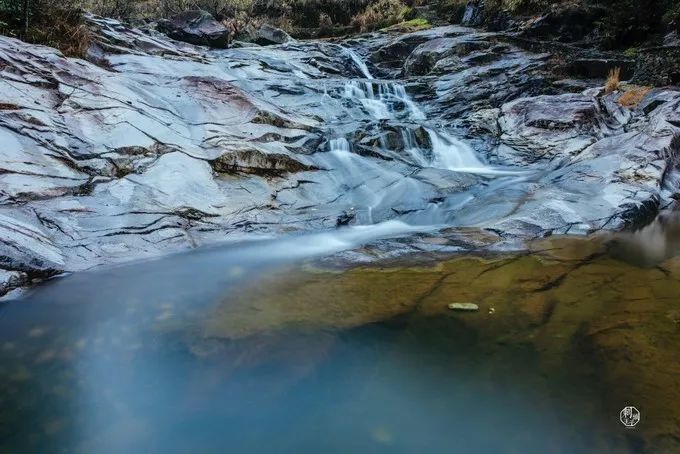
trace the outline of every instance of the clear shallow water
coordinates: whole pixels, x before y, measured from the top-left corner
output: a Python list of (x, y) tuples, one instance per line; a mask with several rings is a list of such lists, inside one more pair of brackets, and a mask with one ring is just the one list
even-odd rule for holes
[[(537, 245), (536, 250), (562, 251), (539, 261), (540, 254), (480, 259), (463, 257), (433, 268), (378, 268), (345, 272), (299, 271), (299, 259), (348, 247), (369, 237), (353, 228), (330, 249), (328, 238), (296, 238), (292, 243), (268, 241), (171, 257), (164, 260), (75, 275), (43, 286), (27, 299), (4, 305), (0, 314), (0, 422), (0, 448), (7, 452), (431, 452), (641, 452), (643, 431), (625, 431), (618, 421), (618, 406), (628, 403), (619, 394), (610, 407), (602, 398), (607, 376), (623, 364), (615, 358), (630, 355), (625, 366), (635, 373), (641, 361), (656, 369), (657, 352), (673, 354), (673, 338), (668, 299), (658, 291), (674, 292), (679, 268), (674, 260), (661, 262), (667, 277), (653, 266), (642, 268), (599, 255), (600, 246), (581, 239), (575, 246)], [(612, 353), (613, 363), (606, 365), (596, 358), (573, 357), (565, 346), (594, 341), (582, 333), (607, 331), (621, 315), (628, 327), (664, 327), (643, 333), (656, 345), (653, 350)], [(642, 400), (634, 382), (625, 382), (626, 393), (643, 407), (648, 420), (663, 420), (659, 394)], [(460, 300), (479, 302), (480, 313), (462, 314), (446, 310), (447, 303)], [(602, 282), (631, 283), (633, 289), (601, 290)], [(612, 339), (636, 339), (636, 330), (612, 333)], [(574, 332), (574, 320), (594, 325)], [(636, 376), (645, 389), (648, 378)], [(644, 297), (648, 285), (655, 296)], [(641, 316), (652, 318), (637, 326)]]
[[(620, 444), (615, 433), (606, 433), (606, 417), (597, 417), (587, 403), (595, 395), (587, 386), (570, 388), (565, 377), (541, 377), (533, 368), (532, 352), (519, 349), (496, 354), (476, 348), (474, 336), (453, 320), (423, 320), (379, 324), (342, 332), (293, 330), (236, 341), (205, 339), (190, 330), (191, 315), (178, 323), (190, 323), (178, 333), (154, 327), (153, 321), (163, 317), (163, 309), (139, 304), (135, 314), (122, 319), (116, 315), (121, 308), (106, 308), (96, 302), (92, 308), (77, 308), (94, 314), (76, 325), (71, 317), (46, 325), (46, 333), (3, 333), (3, 342), (18, 342), (3, 354), (3, 445), (9, 452), (60, 449), (88, 452), (291, 452), (452, 452), (596, 452), (595, 445), (612, 449)], [(37, 314), (29, 306), (8, 311), (3, 318), (17, 322), (16, 311), (24, 311), (35, 320)]]

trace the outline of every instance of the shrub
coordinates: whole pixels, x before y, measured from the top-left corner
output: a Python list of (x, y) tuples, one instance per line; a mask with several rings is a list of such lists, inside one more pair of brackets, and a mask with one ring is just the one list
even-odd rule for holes
[(413, 9), (407, 6), (399, 0), (378, 0), (367, 7), (360, 13), (353, 17), (351, 24), (361, 31), (371, 31), (389, 26), (413, 18)]
[(677, 4), (666, 11), (662, 19), (665, 24), (670, 28), (680, 32), (680, 4)]
[(83, 18), (82, 12), (78, 7), (80, 3), (73, 0), (63, 0), (57, 3), (51, 0), (0, 0), (0, 22), (4, 22), (4, 33), (19, 37), (29, 42), (46, 45), (60, 49), (65, 55), (82, 57), (90, 44), (90, 34)]

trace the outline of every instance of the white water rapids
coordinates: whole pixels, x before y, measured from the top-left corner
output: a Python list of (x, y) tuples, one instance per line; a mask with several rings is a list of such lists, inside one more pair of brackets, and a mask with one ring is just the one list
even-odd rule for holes
[[(449, 226), (453, 216), (481, 193), (486, 193), (527, 178), (527, 170), (497, 167), (487, 164), (472, 147), (443, 128), (428, 121), (426, 114), (408, 94), (404, 85), (393, 81), (378, 80), (370, 72), (365, 62), (353, 50), (345, 49), (363, 79), (346, 80), (343, 94), (348, 103), (357, 103), (369, 117), (379, 124), (388, 124), (397, 131), (403, 144), (403, 157), (416, 168), (431, 169), (441, 174), (441, 178), (456, 181), (463, 174), (475, 175), (480, 181), (480, 185), (474, 190), (451, 195), (451, 200), (441, 205), (428, 203), (414, 179), (406, 178), (383, 161), (366, 159), (355, 152), (352, 135), (341, 136), (330, 139), (327, 146), (326, 167), (336, 170), (335, 183), (352, 189), (351, 194), (339, 194), (351, 205), (356, 225), (370, 225), (389, 219), (396, 219), (415, 229), (429, 229)], [(418, 140), (414, 131), (421, 127), (429, 144), (423, 144), (423, 137)], [(382, 150), (390, 150), (384, 132), (379, 139)], [(385, 187), (384, 181), (392, 182)]]
[[(407, 120), (422, 125), (429, 137), (432, 149), (432, 159), (428, 161), (423, 150), (418, 147), (414, 138), (412, 129), (402, 128), (401, 132), (407, 151), (413, 158), (415, 163), (423, 167), (433, 167), (452, 171), (484, 175), (495, 175), (500, 176), (527, 174), (524, 170), (493, 167), (485, 163), (470, 146), (440, 128), (435, 129), (428, 125), (426, 115), (410, 97), (402, 84), (391, 81), (377, 81), (370, 72), (365, 62), (352, 50), (346, 49), (350, 58), (364, 76), (366, 80), (347, 80), (344, 95), (349, 100), (358, 100), (367, 112), (376, 120)], [(331, 142), (331, 150), (337, 142)]]

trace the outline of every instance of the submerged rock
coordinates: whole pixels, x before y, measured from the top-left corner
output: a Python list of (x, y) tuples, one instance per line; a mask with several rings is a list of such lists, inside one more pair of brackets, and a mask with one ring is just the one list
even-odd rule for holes
[(479, 306), (477, 304), (471, 303), (452, 303), (448, 305), (448, 308), (455, 311), (477, 311), (479, 310)]
[(26, 273), (17, 271), (10, 271), (0, 270), (0, 297), (6, 294), (10, 291), (19, 287), (29, 284), (28, 276)]

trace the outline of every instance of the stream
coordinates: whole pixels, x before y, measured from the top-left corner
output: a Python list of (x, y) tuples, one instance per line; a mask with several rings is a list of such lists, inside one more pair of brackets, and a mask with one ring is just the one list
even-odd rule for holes
[[(534, 453), (673, 452), (680, 438), (678, 370), (680, 270), (679, 221), (670, 209), (678, 176), (669, 134), (676, 93), (660, 94), (647, 112), (630, 113), (586, 83), (578, 94), (550, 89), (544, 73), (547, 57), (517, 49), (488, 34), (461, 27), (445, 27), (399, 36), (376, 34), (344, 42), (295, 42), (279, 46), (206, 51), (173, 43), (105, 19), (91, 18), (100, 28), (100, 65), (63, 59), (44, 49), (20, 52), (0, 40), (0, 58), (13, 62), (17, 74), (0, 80), (17, 99), (33, 99), (30, 113), (0, 116), (0, 133), (12, 168), (1, 174), (10, 196), (0, 215), (4, 267), (23, 280), (0, 305), (0, 452), (244, 452)], [(623, 427), (618, 412), (632, 404), (644, 414), (638, 428)], [(448, 309), (452, 303), (476, 305), (470, 313)]]

